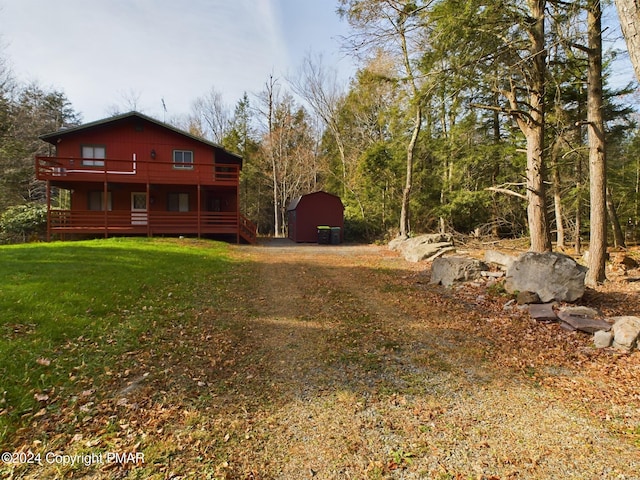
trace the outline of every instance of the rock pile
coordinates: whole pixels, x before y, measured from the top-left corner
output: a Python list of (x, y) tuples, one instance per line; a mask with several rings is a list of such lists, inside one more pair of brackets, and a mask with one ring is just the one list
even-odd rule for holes
[(531, 317), (537, 321), (558, 322), (562, 328), (573, 331), (580, 331), (594, 335), (594, 343), (597, 348), (611, 347), (621, 351), (629, 352), (640, 348), (640, 318), (631, 316), (603, 318), (593, 309), (581, 306), (560, 306), (560, 302), (574, 303), (583, 297), (585, 289), (584, 280), (587, 269), (568, 256), (558, 253), (524, 253), (517, 258), (494, 251), (486, 251), (485, 262), (470, 258), (457, 256), (434, 258), (432, 265), (430, 283), (450, 286), (457, 282), (465, 282), (476, 281), (483, 277), (489, 277), (493, 283), (498, 278), (505, 275), (504, 288), (510, 293), (516, 296), (517, 303), (527, 309)]
[(580, 331), (593, 334), (595, 348), (604, 348), (611, 347), (621, 351), (630, 352), (636, 348), (640, 339), (640, 318), (631, 316), (603, 318), (594, 309), (580, 306), (569, 306), (559, 307), (555, 302), (545, 304), (534, 304), (528, 305), (529, 314), (532, 318), (539, 321), (558, 321), (562, 328), (573, 331)]

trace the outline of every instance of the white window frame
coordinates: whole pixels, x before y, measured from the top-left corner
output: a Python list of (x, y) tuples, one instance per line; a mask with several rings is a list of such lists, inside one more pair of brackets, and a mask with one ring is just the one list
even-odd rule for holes
[[(189, 150), (173, 150), (173, 169), (189, 170), (194, 168), (194, 155), (193, 151)], [(189, 161), (185, 161), (185, 154), (189, 154), (190, 159)]]
[(82, 165), (87, 166), (104, 167), (105, 163), (106, 153), (106, 147), (103, 145), (81, 145)]

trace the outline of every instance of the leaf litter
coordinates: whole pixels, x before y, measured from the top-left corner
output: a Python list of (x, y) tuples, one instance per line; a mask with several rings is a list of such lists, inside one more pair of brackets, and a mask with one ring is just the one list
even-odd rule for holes
[[(7, 478), (214, 478), (227, 479), (372, 478), (500, 479), (593, 478), (640, 479), (640, 396), (637, 389), (640, 354), (622, 355), (609, 350), (595, 350), (588, 335), (564, 331), (556, 324), (533, 322), (524, 312), (503, 309), (509, 298), (475, 284), (452, 289), (428, 285), (423, 265), (407, 263), (382, 247), (258, 247), (232, 247), (237, 263), (214, 302), (151, 327), (141, 337), (141, 348), (113, 360), (97, 390), (80, 365), (74, 373), (78, 393), (36, 392), (44, 406), (17, 435), (13, 449), (24, 452), (144, 452), (144, 463), (97, 465), (3, 465), (0, 470)], [(612, 282), (587, 294), (586, 302), (609, 314), (639, 314), (637, 283)]]

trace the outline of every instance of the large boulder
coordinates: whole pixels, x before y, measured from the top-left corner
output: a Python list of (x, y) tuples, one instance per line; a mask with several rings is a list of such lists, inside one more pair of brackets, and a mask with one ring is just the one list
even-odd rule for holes
[(402, 254), (407, 261), (414, 262), (419, 262), (435, 255), (443, 249), (452, 249), (453, 245), (452, 235), (447, 234), (427, 234), (414, 237), (402, 238), (400, 237), (389, 242), (389, 248)]
[(569, 256), (555, 252), (538, 253), (528, 252), (521, 255), (508, 267), (505, 284), (505, 289), (510, 293), (525, 291), (537, 293), (542, 303), (546, 303), (554, 300), (568, 302), (574, 302), (583, 296), (585, 289), (584, 279), (587, 269), (577, 263)]
[(490, 269), (483, 261), (462, 257), (441, 257), (434, 260), (432, 264), (430, 284), (441, 284), (444, 286), (451, 286), (454, 282), (459, 281), (463, 282), (477, 279), (481, 277), (481, 272)]

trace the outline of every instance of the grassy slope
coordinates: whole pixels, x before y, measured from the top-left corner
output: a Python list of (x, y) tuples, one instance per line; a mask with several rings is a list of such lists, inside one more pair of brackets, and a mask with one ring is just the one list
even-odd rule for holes
[[(44, 280), (36, 271), (53, 258), (58, 266), (47, 275), (48, 289), (62, 291), (63, 281), (48, 278), (64, 269), (80, 269), (67, 289), (85, 295), (74, 307), (47, 307), (66, 312), (60, 339), (52, 342), (57, 325), (31, 308), (20, 314), (33, 317), (5, 328), (21, 348), (16, 387), (28, 403), (19, 414), (15, 396), (8, 395), (0, 417), (12, 429), (5, 434), (5, 450), (86, 454), (101, 452), (141, 452), (145, 460), (140, 463), (73, 465), (0, 464), (0, 478), (217, 478), (221, 479), (318, 478), (638, 478), (637, 355), (621, 356), (592, 349), (589, 338), (566, 332), (556, 325), (531, 322), (528, 315), (503, 309), (506, 298), (489, 294), (483, 286), (449, 290), (424, 283), (424, 271), (381, 251), (351, 256), (341, 249), (231, 248), (206, 241), (106, 241), (0, 249), (1, 269), (21, 254), (23, 260), (0, 272), (21, 279), (0, 281), (1, 316), (16, 304), (2, 300), (9, 289), (32, 276), (32, 287), (23, 289), (30, 306), (41, 301), (36, 284)], [(58, 295), (49, 303), (66, 305), (65, 295)], [(118, 283), (110, 277), (123, 269), (126, 273)], [(31, 349), (26, 341), (42, 337), (41, 342)], [(37, 321), (53, 329), (46, 336)], [(49, 398), (34, 402), (34, 394)]]
[(99, 387), (105, 373), (109, 376), (112, 359), (135, 348), (144, 329), (164, 321), (171, 321), (198, 307), (205, 293), (210, 296), (213, 284), (219, 284), (228, 263), (225, 244), (184, 240), (111, 239), (85, 242), (38, 244), (0, 247), (0, 446), (7, 445), (23, 421), (41, 409), (56, 410), (56, 397), (63, 391), (66, 398), (87, 387), (87, 382), (77, 381), (80, 377), (93, 380), (93, 387)]

